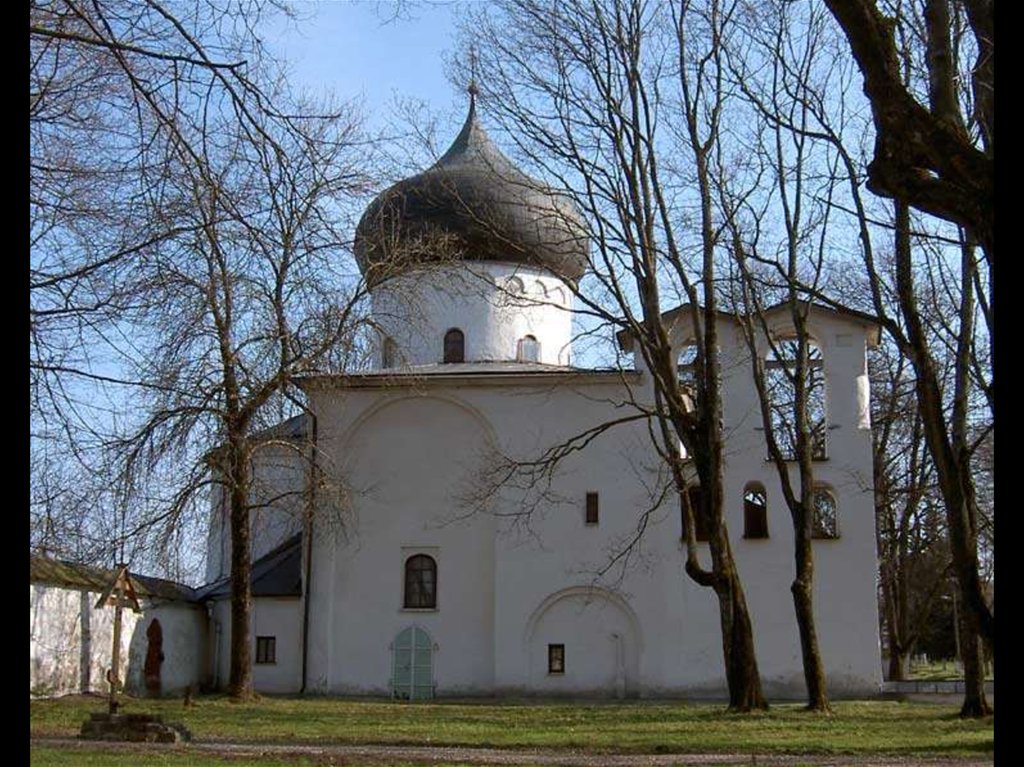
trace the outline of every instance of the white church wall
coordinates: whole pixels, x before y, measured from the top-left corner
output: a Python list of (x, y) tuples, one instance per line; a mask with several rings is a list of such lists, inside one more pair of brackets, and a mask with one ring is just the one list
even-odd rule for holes
[(183, 694), (187, 686), (197, 693), (206, 670), (207, 621), (204, 608), (196, 604), (181, 602), (161, 602), (148, 605), (135, 624), (131, 633), (125, 678), (126, 690), (137, 695), (147, 695), (146, 681), (144, 671), (148, 647), (147, 631), (153, 620), (159, 620), (162, 633), (162, 651), (164, 659), (160, 667), (160, 694), (164, 696), (177, 696)]
[[(636, 532), (641, 517), (651, 506), (659, 468), (642, 425), (618, 426), (563, 463), (555, 488), (563, 501), (544, 504), (532, 521), (534, 537), (510, 534), (500, 542), (497, 584), (498, 623), (497, 674), (500, 688), (519, 691), (613, 696), (620, 694), (619, 685), (607, 671), (615, 652), (624, 655), (625, 695), (677, 690), (688, 684), (717, 684), (717, 674), (705, 675), (700, 650), (714, 637), (712, 604), (698, 592), (690, 594), (684, 581), (677, 518), (671, 505), (656, 508), (647, 519), (644, 539), (623, 571), (613, 567), (602, 580), (594, 577)], [(575, 387), (569, 384), (554, 391), (538, 385), (531, 396), (499, 390), (487, 392), (488, 403), (479, 407), (492, 415), (497, 433), (506, 434), (521, 456), (537, 455), (544, 445), (560, 442), (623, 412), (609, 413), (610, 403), (623, 399), (618, 383)], [(562, 676), (547, 674), (546, 646), (552, 643), (565, 644), (567, 672)], [(596, 594), (592, 604), (584, 609), (585, 597), (577, 596), (555, 609), (561, 594), (580, 594), (596, 583), (610, 590), (611, 596)], [(598, 525), (585, 524), (586, 492), (598, 492)], [(528, 438), (516, 425), (529, 411), (531, 424), (542, 431)], [(628, 615), (635, 616), (636, 629), (628, 630), (623, 625)], [(530, 631), (533, 624), (547, 632), (544, 639)]]
[[(391, 644), (401, 630), (414, 625), (428, 632), (434, 646), (434, 674), (438, 689), (463, 694), (488, 691), (493, 683), (493, 571), (494, 523), (489, 517), (477, 517), (464, 522), (453, 520), (459, 494), (473, 491), (464, 479), (479, 469), (490, 438), (478, 415), (444, 397), (386, 398), (353, 427), (325, 416), (319, 422), (320, 446), (340, 470), (355, 503), (349, 523), (350, 539), (335, 543), (328, 533), (314, 536), (314, 581), (311, 610), (319, 627), (311, 627), (310, 680), (332, 692), (370, 692), (389, 695), (392, 676)], [(437, 600), (435, 608), (405, 608), (403, 598), (405, 559), (416, 554), (432, 556), (437, 564)], [(367, 405), (376, 398), (357, 393), (352, 395)]]
[(227, 516), (226, 501), (222, 485), (212, 484), (210, 492), (210, 517), (207, 537), (205, 583), (211, 583), (227, 576), (229, 572), (229, 522)]
[[(277, 693), (295, 693), (301, 689), (302, 626), (303, 620), (302, 599), (295, 597), (254, 597), (251, 619), (251, 656), (253, 663), (253, 686), (258, 692)], [(229, 598), (213, 601), (210, 611), (211, 618), (209, 633), (207, 666), (210, 670), (209, 684), (217, 689), (225, 689), (230, 677), (231, 615)], [(274, 641), (274, 662), (257, 664), (257, 642), (259, 637), (272, 637)]]
[(302, 516), (303, 494), (308, 468), (307, 462), (303, 455), (292, 446), (271, 444), (260, 447), (254, 457), (254, 479), (252, 493), (254, 508), (251, 514), (253, 562), (302, 530)]
[[(110, 608), (94, 608), (100, 593), (34, 583), (30, 588), (30, 688), (35, 695), (57, 695), (81, 692), (107, 692), (106, 672), (111, 666), (114, 610)], [(121, 657), (123, 678), (128, 657), (131, 635), (141, 616), (128, 609), (122, 612)]]
[[(34, 583), (30, 588), (30, 688), (35, 695), (57, 695), (90, 691), (101, 692), (107, 691), (106, 672), (111, 665), (113, 609), (94, 607), (100, 593)], [(123, 611), (121, 661), (127, 660), (130, 637), (139, 616), (130, 611)]]
[[(836, 695), (871, 694), (880, 688), (875, 535), (870, 427), (863, 415), (865, 388), (859, 379), (866, 374), (865, 329), (842, 315), (815, 311), (809, 329), (822, 351), (828, 415), (828, 459), (814, 462), (815, 482), (836, 496), (839, 539), (815, 539), (815, 605), (818, 634), (831, 692)], [(739, 328), (725, 320), (719, 335), (723, 386), (723, 432), (725, 436), (725, 515), (754, 627), (759, 665), (766, 691), (778, 697), (801, 697), (804, 693), (800, 649), (789, 586), (794, 576), (792, 525), (773, 463), (768, 462), (759, 403), (751, 382), (750, 363)], [(760, 482), (767, 492), (769, 539), (743, 539), (743, 492), (750, 482)], [(685, 314), (674, 330), (680, 345), (689, 334)], [(793, 484), (798, 487), (798, 470), (794, 461), (789, 465)], [(782, 335), (786, 332), (784, 320), (777, 320), (774, 329)]]
[[(591, 374), (576, 379), (522, 378), (495, 386), (482, 377), (387, 386), (360, 380), (348, 388), (312, 390), (325, 469), (349, 505), (320, 526), (313, 542), (309, 686), (317, 692), (390, 694), (392, 640), (404, 627), (415, 626), (431, 634), (437, 694), (512, 693), (721, 697), (725, 688), (717, 599), (686, 576), (678, 503), (671, 497), (647, 518), (643, 539), (619, 578), (595, 579), (594, 573), (636, 530), (661, 468), (642, 423), (618, 427), (565, 460), (527, 526), (517, 513), (523, 492), (507, 487), (489, 497), (492, 512), (456, 521), (493, 444), (507, 455), (526, 458), (627, 410), (614, 405), (628, 399), (620, 377), (596, 378)], [(837, 498), (840, 537), (815, 541), (818, 632), (833, 695), (871, 694), (880, 688), (869, 431), (863, 415), (864, 329), (843, 317), (819, 316), (813, 326), (824, 356), (830, 425), (828, 460), (815, 462), (816, 479)], [(799, 645), (789, 588), (793, 577), (792, 527), (773, 465), (767, 462), (759, 409), (739, 335), (722, 332), (725, 454), (725, 514), (753, 621), (758, 659), (768, 695), (798, 698), (804, 693)], [(401, 605), (404, 558), (413, 553), (430, 553), (438, 562), (438, 609), (407, 611)], [(761, 482), (767, 494), (769, 538), (743, 539), (743, 492), (749, 482)], [(566, 672), (549, 674), (547, 652), (549, 644), (564, 644)], [(599, 524), (585, 524), (586, 493), (599, 492)], [(640, 375), (630, 396), (649, 398), (649, 382)], [(702, 563), (709, 566), (708, 544), (698, 544)]]
[[(261, 597), (254, 600), (254, 615), (253, 642), (257, 642), (259, 637), (270, 637), (274, 639), (275, 655), (273, 663), (255, 663), (253, 667), (253, 681), (255, 689), (263, 692), (276, 693), (297, 692), (301, 686), (302, 600), (294, 597), (282, 598)], [(253, 657), (255, 662), (256, 651), (254, 643)]]
[(519, 341), (528, 335), (534, 336), (540, 344), (539, 363), (569, 365), (572, 293), (566, 285), (547, 271), (518, 264), (495, 262), (466, 262), (462, 264), (440, 266), (391, 278), (373, 290), (373, 315), (383, 333), (396, 342), (398, 364), (417, 365), (443, 362), (444, 336), (449, 329), (458, 328), (465, 334), (465, 361), (516, 361)]

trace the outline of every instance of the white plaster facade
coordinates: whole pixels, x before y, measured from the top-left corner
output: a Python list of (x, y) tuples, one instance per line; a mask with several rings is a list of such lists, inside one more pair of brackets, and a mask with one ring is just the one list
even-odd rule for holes
[[(253, 681), (255, 690), (267, 693), (295, 693), (301, 689), (302, 613), (302, 600), (294, 597), (256, 597), (253, 601), (251, 637), (253, 644)], [(209, 614), (209, 673), (205, 680), (211, 688), (220, 689), (226, 686), (230, 671), (230, 600), (219, 599), (211, 602)], [(275, 641), (275, 654), (272, 662), (256, 662), (255, 648), (259, 637), (273, 637)]]
[[(436, 695), (510, 694), (628, 696), (722, 696), (725, 690), (716, 599), (685, 576), (678, 505), (671, 499), (651, 512), (641, 545), (614, 587), (602, 586), (592, 575), (634, 531), (663, 472), (643, 423), (620, 425), (561, 463), (543, 499), (509, 486), (491, 494), (480, 509), (481, 479), (496, 453), (526, 459), (623, 413), (623, 403), (651, 401), (650, 378), (643, 370), (602, 372), (515, 364), (514, 345), (506, 344), (504, 361), (386, 369), (357, 376), (310, 378), (304, 384), (317, 425), (317, 463), (337, 490), (318, 502), (306, 588), (308, 615), (303, 600), (256, 600), (254, 633), (276, 636), (279, 669), (256, 668), (256, 686), (267, 691), (391, 695), (394, 691), (395, 638), (411, 626), (431, 637), (431, 684)], [(835, 697), (877, 693), (880, 683), (870, 428), (867, 418), (866, 349), (877, 331), (857, 318), (812, 308), (809, 327), (822, 352), (828, 403), (828, 459), (815, 462), (816, 482), (830, 491), (837, 501), (839, 538), (814, 541), (818, 632), (831, 692)], [(721, 333), (726, 461), (726, 516), (754, 625), (759, 664), (767, 694), (792, 699), (804, 695), (799, 643), (789, 588), (793, 575), (793, 533), (772, 463), (766, 462), (760, 415), (739, 327), (723, 314)], [(431, 556), (437, 564), (435, 608), (403, 608), (404, 563), (417, 553)], [(743, 489), (755, 481), (767, 490), (769, 538), (743, 539)], [(449, 315), (433, 324), (437, 356), (446, 327), (460, 327), (472, 339), (470, 319)], [(564, 646), (564, 672), (548, 673), (548, 645)], [(687, 340), (686, 314), (678, 312), (672, 319), (672, 336), (681, 349)], [(585, 523), (586, 493), (599, 493), (599, 522)], [(221, 680), (227, 673), (227, 635), (221, 629)], [(776, 333), (786, 335), (783, 310), (778, 311)], [(225, 601), (221, 625), (228, 625)]]
[[(373, 318), (381, 332), (377, 370), (342, 376), (309, 376), (298, 381), (308, 396), (307, 449), (274, 453), (276, 466), (256, 467), (265, 488), (293, 489), (313, 458), (325, 481), (308, 493), (313, 513), (301, 556), (301, 595), (293, 600), (256, 598), (253, 636), (275, 637), (278, 669), (256, 668), (257, 690), (415, 697), (499, 694), (722, 697), (726, 694), (717, 604), (714, 594), (685, 576), (678, 500), (660, 493), (667, 475), (642, 420), (621, 423), (566, 456), (536, 490), (488, 481), (502, 456), (526, 461), (653, 402), (651, 380), (638, 356), (633, 370), (587, 370), (571, 367), (571, 285), (582, 272), (586, 247), (576, 242), (568, 256), (545, 249), (523, 215), (511, 215), (513, 237), (523, 234), (517, 256), (493, 246), (460, 262), (419, 263), (372, 285)], [(839, 536), (814, 542), (816, 629), (832, 696), (875, 694), (880, 688), (875, 541), (866, 348), (877, 340), (877, 329), (860, 317), (814, 308), (808, 321), (823, 358), (827, 407), (827, 458), (815, 463), (816, 480), (836, 501)], [(735, 318), (721, 314), (725, 515), (752, 618), (759, 666), (767, 695), (797, 699), (804, 694), (800, 647), (790, 591), (794, 568), (792, 524), (766, 451), (750, 365)], [(497, 153), (476, 123), (472, 107), (463, 132), (439, 163), (398, 190), (383, 222), (417, 231), (406, 214), (412, 209), (436, 224), (439, 209), (464, 228), (459, 206), (468, 198), (506, 206), (511, 196), (477, 159)], [(755, 481), (766, 490), (768, 538), (744, 539), (744, 489)], [(281, 524), (262, 526), (255, 553), (268, 552), (302, 527), (295, 507), (280, 504)], [(218, 679), (226, 681), (229, 640), (226, 602), (216, 603), (211, 634)], [(388, 251), (357, 234), (356, 255), (364, 269), (387, 265)], [(224, 525), (215, 521), (211, 530), (211, 578), (225, 573)], [(621, 570), (594, 576), (643, 526), (643, 533)], [(667, 313), (672, 338), (681, 354), (689, 336), (685, 311)], [(773, 335), (787, 335), (784, 310), (772, 314)], [(448, 360), (445, 337), (454, 328), (463, 342)], [(587, 521), (587, 495), (597, 493), (597, 521)], [(535, 361), (522, 353), (527, 336), (539, 344)]]
[[(636, 528), (661, 469), (643, 424), (617, 427), (559, 466), (548, 496), (532, 512), (529, 535), (517, 523), (523, 494), (509, 487), (490, 498), (488, 512), (467, 515), (492, 451), (527, 459), (623, 412), (619, 405), (633, 398), (651, 401), (645, 373), (466, 371), (457, 372), (434, 371), (405, 379), (373, 375), (310, 381), (306, 386), (318, 424), (318, 445), (326, 468), (350, 490), (347, 528), (318, 531), (313, 538), (307, 685), (322, 692), (390, 694), (392, 656), (388, 646), (399, 632), (412, 624), (428, 631), (435, 646), (433, 670), (437, 694), (723, 695), (724, 687), (717, 606), (713, 594), (686, 578), (677, 504), (668, 502), (651, 514), (638, 555), (614, 589), (595, 587), (592, 574)], [(815, 463), (816, 481), (829, 489), (838, 502), (839, 538), (815, 541), (817, 630), (833, 695), (874, 694), (880, 687), (870, 435), (865, 419), (866, 341), (872, 330), (840, 314), (814, 311), (811, 326), (823, 352), (829, 404), (829, 458)], [(760, 667), (768, 695), (796, 698), (804, 694), (799, 645), (789, 588), (793, 575), (793, 533), (773, 466), (766, 461), (759, 411), (738, 328), (727, 322), (722, 334), (727, 520), (753, 619)], [(421, 551), (437, 561), (437, 606), (434, 610), (402, 609), (403, 561)], [(743, 540), (743, 488), (755, 480), (767, 489), (769, 538)], [(548, 674), (547, 647), (564, 644), (565, 673)], [(586, 493), (599, 492), (599, 523), (584, 523)]]
[(372, 293), (373, 315), (383, 338), (392, 338), (397, 348), (396, 365), (425, 365), (443, 361), (443, 347), (439, 341), (450, 328), (460, 328), (465, 332), (465, 362), (516, 360), (519, 352), (519, 341), (530, 335), (539, 342), (539, 357), (534, 361), (554, 365), (568, 365), (572, 330), (571, 291), (561, 280), (543, 269), (509, 262), (486, 261), (456, 265), (446, 264), (397, 276), (378, 286)]
[[(33, 581), (30, 585), (30, 691), (32, 695), (47, 696), (77, 693), (106, 693), (109, 689), (106, 679), (107, 670), (112, 666), (114, 608), (97, 606), (105, 580), (112, 573), (75, 565), (73, 575), (84, 574), (91, 583), (55, 582), (38, 579), (36, 569), (39, 560), (33, 560)], [(188, 685), (197, 691), (206, 673), (206, 618), (204, 608), (188, 598), (169, 599), (151, 594), (140, 598), (141, 613), (126, 609), (122, 611), (121, 648), (121, 673), (127, 693), (147, 695), (144, 668), (148, 644), (146, 631), (153, 620), (158, 620), (162, 629), (164, 659), (160, 666), (161, 695), (180, 695)]]

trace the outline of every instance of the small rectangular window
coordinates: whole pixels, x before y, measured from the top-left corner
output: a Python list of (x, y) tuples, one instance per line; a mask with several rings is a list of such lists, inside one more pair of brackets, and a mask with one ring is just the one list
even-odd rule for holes
[(597, 492), (588, 492), (586, 495), (586, 511), (585, 520), (586, 524), (593, 525), (598, 524), (599, 518), (599, 505)]
[(548, 674), (564, 674), (565, 668), (564, 644), (548, 644)]
[(256, 655), (255, 664), (272, 664), (276, 663), (276, 637), (272, 636), (256, 636)]

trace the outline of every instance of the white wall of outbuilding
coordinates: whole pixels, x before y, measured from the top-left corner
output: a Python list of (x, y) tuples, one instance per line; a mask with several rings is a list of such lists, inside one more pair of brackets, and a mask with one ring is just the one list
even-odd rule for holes
[[(114, 608), (95, 608), (100, 593), (72, 587), (33, 583), (30, 587), (30, 690), (33, 695), (61, 695), (75, 693), (107, 693), (106, 674), (112, 663)], [(203, 607), (189, 602), (142, 599), (140, 614), (128, 609), (122, 611), (121, 648), (121, 675), (127, 692), (137, 695), (147, 694), (143, 671), (147, 647), (146, 629), (154, 618), (162, 625), (164, 661), (161, 665), (161, 694), (178, 695), (190, 684), (197, 691), (205, 673), (206, 620)]]

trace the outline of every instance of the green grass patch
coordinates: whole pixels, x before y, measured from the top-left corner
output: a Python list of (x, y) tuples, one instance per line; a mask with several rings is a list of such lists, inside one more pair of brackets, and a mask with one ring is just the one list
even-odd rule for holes
[(71, 763), (79, 767), (247, 767), (251, 765), (261, 767), (319, 767), (330, 763), (306, 759), (286, 760), (220, 757), (213, 755), (185, 753), (155, 749), (148, 752), (141, 750), (123, 751), (76, 747), (66, 748), (47, 746), (33, 746), (30, 751), (30, 762), (33, 767), (65, 767)]
[[(184, 721), (198, 741), (250, 741), (274, 743), (426, 745), (540, 749), (583, 749), (594, 752), (674, 753), (690, 752), (767, 753), (960, 755), (990, 753), (993, 747), (993, 717), (977, 720), (960, 720), (957, 705), (890, 701), (836, 702), (832, 716), (804, 712), (800, 704), (776, 704), (769, 712), (749, 715), (728, 714), (720, 704), (665, 702), (596, 703), (592, 702), (446, 701), (413, 704), (361, 699), (264, 697), (250, 704), (232, 703), (224, 696), (203, 696), (190, 709), (183, 708), (180, 700), (128, 700), (123, 712), (156, 713), (171, 721)], [(94, 697), (71, 696), (63, 699), (30, 702), (31, 734), (75, 736), (90, 713), (105, 710), (105, 701)]]
[[(344, 765), (358, 766), (386, 763), (345, 760), (341, 761), (328, 757), (314, 758), (301, 756), (291, 757), (259, 756), (224, 756), (157, 749), (150, 750), (136, 749), (129, 751), (104, 749), (100, 746), (93, 748), (44, 746), (31, 747), (30, 759), (32, 767), (68, 767), (71, 763), (78, 767), (340, 767)], [(387, 767), (473, 767), (463, 764), (413, 763), (387, 761)]]
[[(964, 680), (964, 674), (954, 661), (949, 660), (945, 661), (932, 661), (926, 664), (911, 664), (908, 675), (908, 680), (929, 681), (941, 681)], [(994, 673), (988, 673), (984, 676), (986, 681), (994, 681)]]

